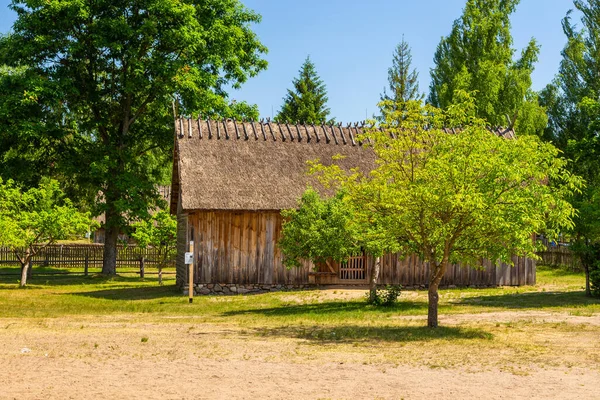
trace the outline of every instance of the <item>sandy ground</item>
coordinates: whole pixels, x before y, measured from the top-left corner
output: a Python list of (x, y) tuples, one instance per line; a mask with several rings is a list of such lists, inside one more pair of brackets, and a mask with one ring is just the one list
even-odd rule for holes
[[(317, 343), (293, 337), (263, 337), (241, 327), (195, 323), (191, 320), (180, 321), (175, 318), (153, 319), (132, 315), (113, 318), (58, 318), (38, 320), (0, 319), (0, 399), (240, 399), (245, 398), (280, 399), (431, 399), (435, 398), (450, 399), (600, 399), (600, 373), (598, 367), (588, 368), (579, 363), (525, 364), (516, 360), (514, 364), (479, 366), (467, 361), (453, 366), (435, 367), (406, 362), (402, 355), (402, 344), (364, 345)], [(600, 325), (600, 316), (581, 317), (564, 314), (535, 311), (477, 314), (484, 321), (502, 321), (555, 322), (592, 327)], [(440, 318), (442, 323), (450, 325), (473, 319), (475, 315), (454, 315)], [(419, 342), (407, 345), (419, 348)], [(387, 352), (392, 356), (382, 357)]]

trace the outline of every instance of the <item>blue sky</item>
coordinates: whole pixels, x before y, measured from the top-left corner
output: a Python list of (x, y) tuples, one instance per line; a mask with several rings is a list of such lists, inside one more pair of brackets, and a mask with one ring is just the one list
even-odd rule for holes
[[(413, 63), (419, 73), (421, 90), (428, 91), (430, 69), (433, 65), (433, 55), (440, 38), (450, 32), (453, 21), (460, 16), (466, 0), (432, 0), (426, 1), (396, 0), (243, 0), (244, 4), (262, 15), (263, 22), (255, 26), (255, 30), (268, 49), (269, 68), (246, 83), (242, 89), (230, 92), (231, 98), (258, 104), (261, 115), (267, 117), (280, 108), (282, 99), (306, 56), (310, 55), (327, 87), (332, 117), (344, 122), (361, 120), (375, 112), (379, 96), (387, 81), (387, 70), (391, 63), (392, 52), (403, 35), (412, 47)], [(571, 0), (522, 0), (511, 20), (515, 48), (520, 51), (533, 36), (541, 46), (539, 61), (532, 78), (534, 89), (538, 90), (544, 87), (556, 74), (565, 40), (561, 27), (561, 20), (573, 5)], [(7, 32), (17, 16), (7, 8), (9, 0), (0, 0), (0, 32)]]

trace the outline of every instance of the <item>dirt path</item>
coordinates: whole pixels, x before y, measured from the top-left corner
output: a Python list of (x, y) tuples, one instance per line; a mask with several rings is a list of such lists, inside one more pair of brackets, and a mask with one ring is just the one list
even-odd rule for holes
[(597, 399), (599, 380), (585, 371), (541, 370), (527, 376), (516, 376), (510, 373), (494, 372), (469, 373), (459, 370), (436, 370), (406, 367), (385, 368), (350, 364), (299, 364), (280, 362), (237, 361), (231, 362), (208, 359), (140, 360), (119, 358), (100, 362), (68, 359), (56, 360), (31, 356), (26, 362), (16, 359), (3, 364), (3, 370), (11, 375), (10, 379), (6, 376), (0, 379), (1, 399), (124, 399), (316, 399), (321, 398), (344, 399), (436, 399)]
[[(354, 342), (343, 343), (315, 342), (293, 337), (262, 337), (250, 329), (234, 326), (194, 323), (193, 319), (155, 318), (136, 315), (123, 315), (116, 317), (79, 317), (43, 319), (0, 319), (0, 399), (244, 399), (248, 398), (269, 399), (429, 399), (600, 399), (600, 373), (598, 368), (587, 368), (592, 361), (576, 348), (567, 364), (565, 355), (548, 353), (538, 360), (534, 356), (545, 346), (580, 345), (584, 347), (598, 345), (598, 316), (582, 317), (536, 311), (444, 316), (445, 324), (459, 324), (479, 318), (483, 325), (499, 321), (561, 321), (573, 326), (567, 332), (545, 337), (539, 346), (528, 350), (518, 346), (513, 349), (495, 348), (499, 344), (482, 341), (477, 344), (462, 341), (430, 342)], [(457, 358), (457, 363), (437, 367), (431, 361), (439, 349), (446, 357)], [(487, 351), (493, 362), (483, 363)]]

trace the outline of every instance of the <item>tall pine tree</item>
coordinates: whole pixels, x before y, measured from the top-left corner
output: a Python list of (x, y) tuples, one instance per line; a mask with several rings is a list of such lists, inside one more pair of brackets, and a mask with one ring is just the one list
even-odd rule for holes
[(412, 59), (411, 50), (409, 44), (403, 39), (397, 46), (393, 54), (392, 65), (388, 70), (388, 88), (384, 88), (384, 92), (380, 97), (381, 102), (380, 109), (384, 115), (389, 107), (404, 107), (407, 101), (412, 100), (422, 100), (425, 96), (419, 91), (418, 74), (416, 68), (411, 70)]
[(308, 55), (299, 72), (299, 77), (293, 80), (294, 90), (288, 89), (287, 95), (284, 99), (284, 103), (275, 118), (276, 122), (289, 123), (299, 123), (320, 124), (334, 122), (328, 118), (331, 110), (327, 106), (328, 100), (326, 86), (317, 74), (315, 66)]
[(568, 41), (562, 52), (562, 59), (557, 76), (554, 81), (543, 90), (540, 97), (541, 103), (548, 109), (549, 121), (546, 133), (565, 154), (568, 159), (572, 160), (570, 167), (573, 172), (584, 177), (588, 186), (574, 198), (574, 206), (578, 209), (573, 234), (576, 242), (573, 248), (580, 254), (582, 263), (586, 272), (586, 292), (600, 294), (600, 138), (598, 134), (600, 127), (600, 81), (597, 74), (600, 68), (600, 0), (575, 0), (574, 5), (581, 14), (583, 29), (578, 30), (571, 20), (570, 11), (563, 21), (563, 29)]
[(431, 71), (431, 78), (429, 102), (438, 107), (445, 108), (456, 102), (455, 94), (458, 89), (474, 93), (478, 116), (485, 119), (494, 126), (514, 127), (519, 134), (541, 134), (547, 123), (547, 118), (542, 107), (538, 105), (537, 96), (531, 89), (531, 75), (540, 49), (533, 38), (521, 53), (520, 57), (515, 59), (511, 33), (510, 16), (515, 10), (520, 0), (468, 0), (462, 16), (454, 22), (450, 35), (442, 39), (437, 48), (434, 58), (435, 66)]

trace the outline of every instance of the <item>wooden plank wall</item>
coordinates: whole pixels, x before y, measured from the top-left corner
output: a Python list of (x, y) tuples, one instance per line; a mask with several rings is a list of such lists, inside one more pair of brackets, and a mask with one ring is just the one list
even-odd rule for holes
[(288, 269), (283, 266), (281, 254), (277, 244), (281, 235), (282, 218), (279, 212), (234, 212), (212, 211), (198, 211), (189, 214), (189, 224), (194, 227), (194, 241), (196, 245), (196, 283), (276, 284), (308, 284), (308, 273), (313, 264), (307, 262), (300, 268)]
[[(450, 265), (440, 285), (445, 286), (453, 285), (458, 286), (511, 286), (535, 285), (535, 273), (536, 265), (534, 260), (521, 257), (513, 257), (514, 267), (504, 263), (496, 265), (487, 259), (480, 268), (472, 268), (466, 265), (456, 264)], [(407, 287), (421, 286), (426, 285), (429, 279), (430, 269), (428, 263), (422, 264), (421, 260), (415, 255), (404, 257), (398, 254), (389, 254), (383, 257), (380, 273), (380, 284), (400, 284)]]
[[(308, 274), (313, 268), (312, 263), (306, 262), (302, 267), (289, 270), (283, 266), (281, 254), (277, 244), (281, 235), (281, 217), (278, 211), (266, 212), (195, 211), (189, 213), (189, 225), (194, 228), (194, 238), (196, 253), (196, 283), (278, 284), (291, 284), (300, 285), (309, 283)], [(441, 284), (445, 286), (451, 285), (462, 286), (490, 286), (501, 285), (514, 286), (535, 284), (535, 260), (514, 257), (515, 268), (504, 264), (497, 266), (488, 261), (483, 268), (475, 269), (460, 265), (452, 265), (448, 270)], [(399, 284), (410, 287), (427, 285), (429, 278), (429, 266), (422, 264), (418, 257), (411, 255), (404, 258), (397, 254), (390, 254), (383, 257), (379, 284)], [(334, 276), (320, 278), (321, 283), (342, 284), (360, 284), (360, 281), (345, 281)], [(368, 256), (364, 284), (368, 283), (369, 270), (374, 261)]]

